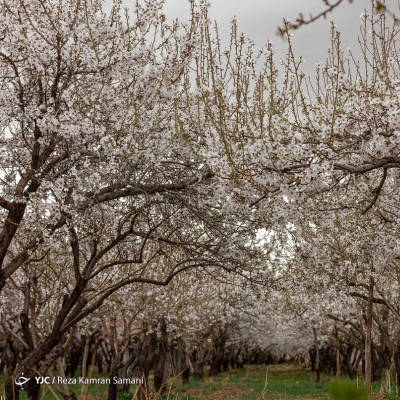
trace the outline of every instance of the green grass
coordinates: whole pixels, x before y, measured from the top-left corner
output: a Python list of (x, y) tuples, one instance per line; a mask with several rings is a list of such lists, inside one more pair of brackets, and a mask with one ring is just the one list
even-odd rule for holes
[[(328, 375), (322, 375), (320, 383), (315, 383), (315, 376), (308, 367), (287, 364), (268, 367), (268, 380), (267, 389), (263, 396), (266, 379), (267, 366), (247, 366), (245, 370), (230, 371), (211, 378), (206, 377), (202, 380), (191, 378), (191, 384), (186, 387), (178, 380), (174, 380), (169, 399), (178, 400), (330, 400), (328, 393), (328, 386), (335, 378)], [(374, 395), (373, 400), (400, 400), (400, 395), (380, 395), (380, 383), (376, 381), (373, 387)]]
[[(186, 387), (176, 381), (171, 392), (170, 398), (176, 400), (200, 400), (211, 399), (220, 400), (224, 399), (241, 400), (254, 400), (263, 399), (262, 395), (266, 384), (266, 375), (267, 367), (261, 366), (249, 366), (244, 370), (239, 370), (223, 373), (213, 378), (206, 378), (202, 380), (192, 379), (189, 387)], [(317, 400), (328, 400), (326, 389), (327, 384), (331, 378), (323, 376), (320, 383), (315, 383), (313, 375), (305, 368), (284, 365), (269, 368), (268, 375), (268, 380), (265, 399), (272, 400), (308, 399)]]

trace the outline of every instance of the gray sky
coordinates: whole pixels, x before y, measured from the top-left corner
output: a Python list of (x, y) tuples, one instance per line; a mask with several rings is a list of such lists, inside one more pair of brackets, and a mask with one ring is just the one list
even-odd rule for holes
[[(285, 17), (293, 22), (301, 11), (306, 16), (310, 13), (317, 14), (324, 9), (322, 0), (211, 0), (210, 18), (218, 22), (223, 37), (228, 37), (229, 29), (229, 23), (233, 16), (237, 17), (239, 24), (239, 29), (247, 36), (253, 39), (258, 47), (263, 46), (269, 39), (275, 43), (277, 57), (283, 57), (286, 49), (284, 41), (276, 35), (277, 28)], [(371, 9), (370, 0), (354, 0), (352, 4), (346, 1), (331, 13), (326, 20), (322, 19), (300, 29), (294, 32), (294, 46), (297, 54), (302, 55), (306, 61), (304, 71), (312, 75), (316, 61), (325, 61), (329, 42), (329, 36), (330, 20), (334, 21), (342, 33), (343, 50), (350, 46), (354, 54), (358, 55), (358, 47), (357, 38), (361, 21), (360, 16), (364, 9)], [(168, 18), (188, 19), (188, 6), (186, 0), (166, 0), (166, 10)], [(387, 5), (398, 15), (397, 0), (388, 0)]]

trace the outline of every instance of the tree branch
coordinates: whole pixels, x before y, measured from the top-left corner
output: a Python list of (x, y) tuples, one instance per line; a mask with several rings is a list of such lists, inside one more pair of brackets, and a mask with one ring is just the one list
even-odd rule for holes
[(387, 168), (385, 168), (383, 169), (383, 173), (379, 186), (374, 190), (375, 194), (374, 197), (370, 203), (362, 213), (362, 215), (366, 214), (373, 206), (376, 202), (383, 187), (386, 179), (387, 177)]
[[(308, 25), (322, 18), (326, 18), (328, 14), (341, 4), (345, 0), (338, 0), (332, 4), (327, 0), (323, 0), (326, 6), (326, 9), (314, 16), (310, 14), (308, 19), (305, 19), (302, 13), (299, 14), (294, 23), (288, 23), (283, 26), (278, 27), (278, 34), (282, 36), (290, 30), (295, 30), (299, 28), (304, 25)], [(348, 0), (351, 2), (353, 0)]]
[(356, 166), (337, 163), (334, 164), (334, 169), (339, 170), (345, 171), (356, 174), (363, 174), (370, 171), (383, 167), (387, 169), (388, 168), (400, 168), (400, 157), (396, 156), (392, 157), (386, 157), (379, 159), (374, 162), (362, 165), (363, 166)]
[[(387, 307), (394, 315), (399, 322), (400, 322), (400, 315), (395, 309), (387, 300), (382, 298), (378, 298), (374, 297), (373, 299), (373, 303), (380, 304), (381, 304)], [(347, 295), (360, 298), (366, 301), (368, 301), (368, 297), (359, 293), (355, 292), (351, 292)]]
[(2, 197), (0, 195), (0, 207), (9, 211), (11, 211), (13, 207), (13, 204)]
[(121, 281), (110, 288), (97, 300), (89, 307), (84, 310), (79, 314), (73, 318), (66, 321), (66, 323), (62, 326), (61, 330), (62, 334), (75, 325), (75, 324), (100, 307), (103, 303), (111, 294), (125, 286), (135, 283), (142, 283), (160, 286), (167, 286), (175, 276), (187, 270), (198, 267), (205, 266), (207, 262), (198, 263), (186, 265), (176, 270), (172, 270), (165, 280), (159, 280), (139, 277), (127, 279)]
[(208, 170), (203, 176), (190, 179), (189, 180), (171, 184), (166, 184), (154, 185), (150, 184), (136, 185), (132, 187), (119, 188), (118, 185), (114, 185), (104, 188), (97, 192), (88, 192), (84, 195), (98, 203), (109, 201), (120, 198), (137, 195), (161, 193), (171, 191), (178, 191), (186, 188), (206, 179), (213, 177), (214, 173)]

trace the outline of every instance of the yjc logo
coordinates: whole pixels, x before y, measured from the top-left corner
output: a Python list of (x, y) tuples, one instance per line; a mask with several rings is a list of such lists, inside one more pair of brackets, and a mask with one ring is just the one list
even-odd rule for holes
[(23, 385), (29, 381), (31, 379), (24, 376), (24, 373), (21, 373), (17, 375), (14, 381), (17, 386), (20, 386), (20, 389), (24, 390), (23, 389)]

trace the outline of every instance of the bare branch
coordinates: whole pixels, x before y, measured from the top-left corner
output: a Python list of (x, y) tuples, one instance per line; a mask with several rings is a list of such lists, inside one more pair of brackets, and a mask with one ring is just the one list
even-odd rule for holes
[[(330, 13), (341, 4), (345, 0), (338, 0), (331, 4), (328, 0), (324, 0), (326, 8), (318, 14), (314, 16), (310, 14), (307, 20), (302, 13), (299, 14), (294, 23), (288, 23), (283, 26), (278, 27), (278, 35), (283, 36), (290, 30), (295, 30), (299, 28), (304, 25), (308, 25), (322, 18), (326, 18), (329, 13)], [(353, 0), (349, 0), (350, 3)]]

